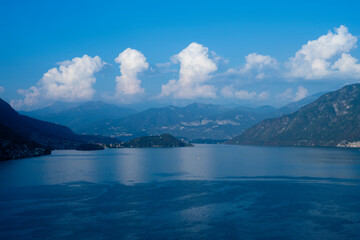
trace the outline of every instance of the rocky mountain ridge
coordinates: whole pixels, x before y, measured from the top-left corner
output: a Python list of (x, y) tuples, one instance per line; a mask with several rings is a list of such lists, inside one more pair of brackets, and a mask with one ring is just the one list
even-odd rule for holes
[(264, 145), (311, 146), (358, 146), (356, 143), (360, 141), (360, 84), (354, 84), (343, 87), (339, 90), (325, 94), (315, 101), (303, 107), (299, 110), (293, 113), (278, 118), (268, 119), (261, 122), (245, 131), (240, 135), (227, 142), (231, 144)]

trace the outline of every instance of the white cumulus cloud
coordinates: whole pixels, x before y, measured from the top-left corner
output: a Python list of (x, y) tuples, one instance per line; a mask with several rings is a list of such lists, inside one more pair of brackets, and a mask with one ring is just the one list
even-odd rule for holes
[(286, 89), (283, 93), (281, 93), (278, 95), (277, 96), (280, 100), (289, 101), (298, 101), (308, 96), (308, 90), (302, 86), (300, 86), (296, 89), (298, 90), (294, 93), (293, 89), (291, 88)]
[[(342, 77), (346, 76), (355, 77), (350, 74), (357, 73), (359, 67), (356, 63), (356, 59), (353, 58), (347, 53), (356, 47), (357, 38), (351, 34), (345, 26), (336, 27), (334, 33), (330, 31), (325, 35), (323, 35), (316, 40), (308, 41), (308, 43), (302, 46), (300, 50), (296, 52), (295, 56), (291, 58), (287, 65), (289, 68), (288, 76), (296, 78), (313, 79), (319, 79), (333, 77)], [(357, 77), (359, 77), (358, 73)]]
[(121, 53), (120, 53), (118, 57), (113, 61), (120, 64), (119, 69), (120, 67), (121, 76), (116, 76), (116, 96), (126, 96), (144, 93), (144, 89), (141, 86), (141, 81), (138, 77), (138, 74), (148, 69), (149, 65), (146, 60), (145, 56), (139, 51), (131, 48), (128, 48)]
[(92, 85), (97, 81), (93, 74), (101, 70), (105, 63), (98, 56), (92, 57), (85, 55), (82, 57), (77, 57), (67, 61), (61, 62), (59, 67), (50, 69), (43, 76), (36, 86), (33, 86), (28, 89), (20, 89), (17, 91), (25, 97), (21, 100), (12, 100), (11, 103), (14, 107), (19, 108), (25, 105), (30, 106), (38, 105), (42, 101), (67, 101), (65, 102), (77, 101), (90, 100), (93, 96), (95, 92)]
[(350, 54), (344, 53), (340, 56), (342, 57), (336, 61), (332, 66), (332, 69), (339, 72), (343, 77), (348, 78), (360, 78), (360, 64), (356, 63), (359, 61), (357, 59), (353, 57)]
[(271, 57), (268, 55), (263, 55), (255, 53), (251, 53), (245, 57), (246, 61), (246, 63), (242, 71), (249, 71), (253, 69), (260, 70), (261, 70), (268, 67), (271, 68), (276, 68), (278, 64), (276, 59)]
[(295, 94), (294, 101), (298, 101), (304, 98), (308, 95), (308, 90), (305, 88), (301, 86), (300, 86), (297, 88), (297, 92)]
[(274, 58), (268, 55), (263, 55), (256, 53), (252, 53), (245, 56), (246, 64), (241, 68), (236, 69), (232, 68), (228, 69), (224, 75), (223, 73), (224, 76), (233, 75), (239, 75), (245, 78), (255, 79), (259, 80), (270, 77), (271, 76), (278, 71), (279, 66), (278, 61)]
[[(200, 97), (207, 98), (216, 98), (216, 88), (211, 85), (206, 85), (205, 83), (210, 77), (211, 73), (217, 70), (216, 59), (210, 58), (208, 48), (200, 44), (193, 42), (179, 53), (171, 58), (173, 63), (180, 63), (179, 80), (170, 80), (166, 85), (162, 85), (160, 97), (173, 96), (174, 98), (191, 99)], [(214, 55), (213, 53), (210, 55)]]
[(224, 86), (221, 91), (222, 95), (227, 98), (236, 98), (242, 100), (263, 100), (269, 97), (269, 92), (267, 91), (263, 91), (259, 93), (254, 92), (256, 91), (240, 90), (235, 90), (232, 85), (226, 85), (228, 86)]

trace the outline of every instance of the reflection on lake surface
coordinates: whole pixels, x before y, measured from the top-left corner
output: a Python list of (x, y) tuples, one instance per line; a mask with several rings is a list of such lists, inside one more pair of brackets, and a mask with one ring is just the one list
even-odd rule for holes
[(191, 148), (151, 149), (110, 149), (103, 151), (84, 152), (78, 151), (60, 150), (54, 151), (52, 155), (36, 158), (4, 162), (0, 163), (0, 186), (11, 186), (56, 184), (77, 181), (99, 182), (114, 181), (126, 184), (141, 183), (153, 181), (172, 180), (215, 180), (232, 178), (257, 177), (275, 178), (279, 177), (300, 178), (298, 177), (325, 178), (360, 179), (360, 151), (355, 149), (317, 148), (271, 147), (236, 146), (220, 145), (197, 145)]
[(185, 239), (189, 238), (204, 239), (360, 239), (360, 151), (356, 149), (231, 146), (225, 145), (197, 145), (191, 148), (153, 149), (111, 149), (93, 152), (63, 151), (54, 151), (52, 155), (37, 158), (0, 162), (0, 239)]

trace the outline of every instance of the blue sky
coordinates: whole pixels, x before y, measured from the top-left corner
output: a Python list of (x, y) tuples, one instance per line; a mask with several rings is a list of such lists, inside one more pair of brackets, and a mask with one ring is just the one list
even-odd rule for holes
[[(246, 104), (255, 105), (270, 104), (276, 106), (322, 91), (329, 91), (360, 80), (359, 66), (356, 60), (360, 58), (357, 40), (360, 35), (360, 16), (358, 12), (360, 3), (356, 1), (259, 1), (178, 1), (106, 1), (1, 1), (0, 13), (1, 34), (0, 43), (0, 97), (12, 103), (18, 110), (35, 108), (57, 101), (74, 101), (103, 100), (119, 104), (149, 103), (158, 104), (184, 104), (192, 102), (208, 102), (226, 104)], [(322, 35), (325, 39), (313, 43), (321, 47), (310, 46), (301, 50), (310, 40), (318, 40)], [(57, 73), (43, 77), (51, 68), (57, 68)], [(76, 72), (71, 77), (65, 72)], [(309, 65), (322, 68), (309, 69)], [(298, 51), (299, 57), (292, 61)], [(122, 70), (125, 75), (120, 72), (119, 66), (123, 66)], [(128, 48), (135, 51), (124, 52)], [(135, 59), (132, 63), (127, 59)], [(90, 58), (84, 59), (84, 54)], [(60, 69), (61, 64), (65, 70)]]

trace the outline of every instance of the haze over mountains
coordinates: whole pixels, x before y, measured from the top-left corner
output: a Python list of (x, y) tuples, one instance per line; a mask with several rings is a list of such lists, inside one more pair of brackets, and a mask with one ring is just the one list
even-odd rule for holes
[(241, 132), (252, 125), (265, 118), (273, 116), (273, 112), (258, 112), (255, 110), (229, 109), (216, 105), (194, 103), (185, 107), (179, 107), (171, 106), (163, 108), (155, 108), (144, 111), (140, 113), (119, 119), (115, 119), (110, 121), (97, 123), (84, 130), (88, 134), (97, 134), (116, 137), (121, 139), (132, 138), (136, 136), (156, 135), (168, 133), (178, 137), (183, 137), (190, 140), (199, 139), (227, 139), (232, 137), (233, 132)]
[(354, 84), (343, 87), (339, 90), (325, 94), (315, 101), (303, 107), (299, 110), (293, 113), (277, 118), (265, 120), (243, 132), (240, 136), (236, 137), (227, 143), (234, 144), (265, 145), (284, 145), (307, 146), (360, 146), (360, 84)]
[(134, 109), (121, 107), (115, 105), (109, 104), (99, 101), (94, 102), (88, 102), (80, 104), (68, 103), (57, 103), (49, 107), (44, 108), (28, 112), (22, 112), (23, 114), (39, 119), (46, 121), (52, 122), (65, 125), (75, 132), (81, 132), (85, 128), (94, 123), (100, 121), (105, 121), (109, 119), (115, 119), (124, 117), (138, 112)]
[(278, 109), (268, 106), (256, 107), (256, 108), (241, 106), (233, 108), (229, 108), (217, 105), (196, 103), (181, 107), (171, 106), (159, 108), (153, 108), (137, 113), (134, 109), (121, 107), (101, 102), (89, 102), (74, 106), (72, 103), (68, 105), (59, 103), (49, 107), (29, 112), (23, 112), (23, 114), (40, 119), (66, 125), (79, 134), (101, 135), (106, 136), (115, 137), (121, 140), (126, 141), (140, 136), (157, 135), (168, 133), (192, 141), (200, 139), (225, 140), (236, 136), (248, 128), (264, 119), (280, 116), (295, 111), (304, 105), (316, 99), (319, 95), (319, 93)]

